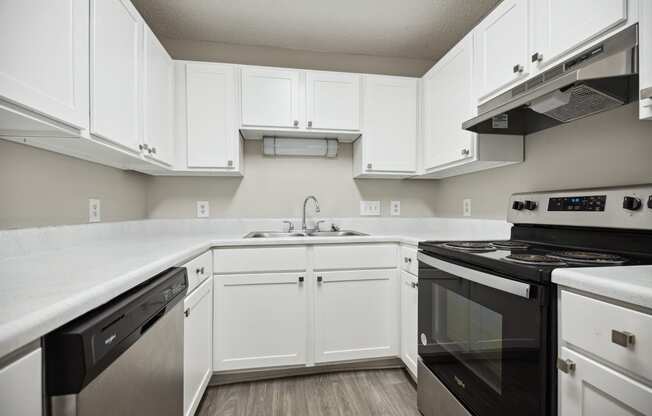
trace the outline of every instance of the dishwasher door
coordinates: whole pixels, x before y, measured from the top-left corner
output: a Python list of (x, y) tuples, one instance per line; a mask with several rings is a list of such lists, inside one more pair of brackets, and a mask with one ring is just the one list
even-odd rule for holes
[(183, 304), (179, 303), (160, 318), (143, 336), (77, 394), (50, 397), (52, 416), (178, 416), (183, 414)]

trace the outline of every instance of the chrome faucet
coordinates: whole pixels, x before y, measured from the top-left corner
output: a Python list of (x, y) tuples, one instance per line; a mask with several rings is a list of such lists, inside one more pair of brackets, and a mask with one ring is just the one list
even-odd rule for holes
[(306, 219), (306, 212), (307, 204), (309, 200), (313, 200), (315, 205), (315, 212), (318, 213), (320, 212), (320, 209), (318, 201), (316, 197), (312, 195), (306, 197), (303, 204), (302, 228), (303, 233), (304, 232), (309, 231), (315, 231), (313, 230), (307, 230)]

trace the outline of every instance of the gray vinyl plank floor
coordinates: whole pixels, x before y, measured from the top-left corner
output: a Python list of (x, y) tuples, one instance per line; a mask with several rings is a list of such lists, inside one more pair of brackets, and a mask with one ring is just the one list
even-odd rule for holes
[(196, 414), (200, 416), (365, 416), (419, 416), (416, 406), (416, 389), (403, 369), (390, 370), (368, 370), (295, 377), (235, 384), (208, 388)]

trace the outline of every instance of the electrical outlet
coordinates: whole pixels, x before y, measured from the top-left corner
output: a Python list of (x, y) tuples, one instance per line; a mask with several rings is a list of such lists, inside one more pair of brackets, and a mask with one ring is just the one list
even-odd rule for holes
[(100, 201), (101, 200), (92, 198), (88, 200), (89, 206), (89, 223), (100, 222), (101, 220), (101, 208)]
[(209, 202), (207, 201), (197, 201), (197, 217), (200, 218), (206, 218), (210, 216), (210, 209)]
[(463, 199), (463, 216), (471, 216), (471, 199), (469, 198), (465, 199)]
[(390, 201), (390, 215), (393, 216), (400, 216), (400, 201)]
[(360, 216), (381, 216), (380, 201), (360, 201)]

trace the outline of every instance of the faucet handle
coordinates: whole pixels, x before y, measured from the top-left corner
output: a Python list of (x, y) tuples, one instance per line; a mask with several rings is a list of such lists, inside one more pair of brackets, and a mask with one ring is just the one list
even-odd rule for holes
[(294, 224), (291, 222), (293, 221), (285, 220), (282, 222), (285, 223), (289, 224), (288, 231), (289, 232), (293, 232), (294, 230)]
[(324, 220), (317, 220), (314, 225), (314, 231), (320, 232), (320, 224), (327, 222)]
[(334, 223), (331, 223), (331, 231), (337, 232), (335, 231), (340, 231), (340, 227)]

